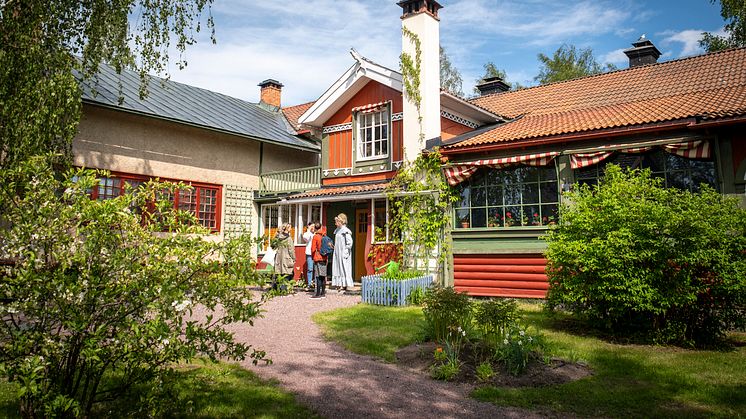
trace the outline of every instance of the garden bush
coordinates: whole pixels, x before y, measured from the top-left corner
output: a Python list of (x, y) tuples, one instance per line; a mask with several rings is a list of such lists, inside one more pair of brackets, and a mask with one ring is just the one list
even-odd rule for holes
[(251, 245), (239, 240), (221, 244), (204, 238), (209, 234), (190, 213), (176, 211), (169, 197), (190, 187), (151, 181), (120, 197), (102, 201), (90, 199), (89, 192), (106, 173), (76, 170), (57, 176), (47, 158), (36, 158), (0, 175), (0, 256), (15, 263), (0, 273), (0, 375), (18, 384), (22, 412), (26, 417), (89, 416), (95, 403), (115, 399), (136, 386), (153, 382), (155, 389), (175, 363), (203, 356), (212, 360), (263, 359), (264, 353), (235, 340), (226, 326), (235, 322), (252, 322), (260, 313), (260, 301), (253, 301), (251, 291), (243, 285), (254, 282), (256, 275), (250, 256)]
[(429, 336), (433, 338), (434, 341), (444, 343), (448, 337), (450, 332), (455, 328), (462, 330), (470, 330), (472, 318), (472, 304), (467, 294), (457, 292), (451, 287), (445, 287), (434, 286), (426, 291), (423, 300), (423, 312), (428, 329)]
[(579, 185), (565, 196), (572, 204), (563, 206), (560, 224), (549, 232), (547, 253), (549, 282), (548, 307), (562, 306), (617, 334), (641, 334), (660, 342), (690, 345), (712, 344), (731, 328), (743, 326), (746, 306), (746, 212), (738, 207), (736, 200), (724, 196), (703, 184), (698, 193), (663, 187), (660, 179), (652, 177), (648, 170), (624, 170), (610, 164), (597, 186)]
[(490, 299), (477, 304), (474, 311), (474, 318), (476, 326), (481, 332), (484, 343), (493, 349), (498, 348), (503, 341), (506, 334), (519, 318), (516, 300), (502, 299)]

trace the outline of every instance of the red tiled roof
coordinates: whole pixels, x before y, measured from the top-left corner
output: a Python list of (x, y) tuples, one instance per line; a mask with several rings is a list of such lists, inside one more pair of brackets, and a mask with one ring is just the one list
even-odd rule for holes
[(321, 197), (341, 195), (356, 194), (372, 192), (384, 191), (389, 184), (389, 182), (384, 182), (380, 183), (348, 186), (324, 188), (294, 195), (287, 197), (288, 200), (306, 198)]
[(489, 95), (473, 99), (473, 103), (501, 115), (516, 119), (461, 142), (443, 147), (444, 152), (489, 144), (502, 143), (590, 131), (694, 118), (709, 119), (746, 115), (746, 47), (726, 51), (571, 80), (506, 93)]
[(298, 121), (301, 115), (307, 111), (315, 102), (313, 101), (304, 104), (296, 105), (288, 107), (282, 108), (282, 111), (288, 121), (295, 130), (298, 131), (300, 127)]

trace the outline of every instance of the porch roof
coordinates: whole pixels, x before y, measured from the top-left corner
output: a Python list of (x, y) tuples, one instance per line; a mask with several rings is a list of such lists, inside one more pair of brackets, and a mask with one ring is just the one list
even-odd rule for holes
[(352, 199), (362, 199), (367, 198), (382, 197), (390, 182), (386, 182), (352, 185), (326, 187), (289, 196), (284, 199), (284, 201), (300, 203), (300, 201), (316, 202), (323, 201), (334, 201)]

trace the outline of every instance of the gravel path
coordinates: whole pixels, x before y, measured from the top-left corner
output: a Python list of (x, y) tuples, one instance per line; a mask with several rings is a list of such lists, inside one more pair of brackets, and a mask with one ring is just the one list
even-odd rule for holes
[(537, 417), (537, 413), (511, 408), (501, 408), (491, 404), (478, 402), (468, 397), (470, 387), (439, 382), (370, 357), (353, 354), (332, 343), (324, 340), (318, 327), (310, 318), (313, 313), (359, 304), (360, 296), (347, 296), (331, 292), (325, 300), (312, 300), (304, 293), (274, 298), (264, 305), (264, 317), (255, 321), (254, 327), (244, 326), (235, 328), (237, 338), (266, 351), (273, 364), (268, 366), (254, 366), (247, 362), (244, 366), (265, 378), (276, 378), (284, 388), (296, 395), (297, 400), (327, 418), (426, 418), (467, 417)]

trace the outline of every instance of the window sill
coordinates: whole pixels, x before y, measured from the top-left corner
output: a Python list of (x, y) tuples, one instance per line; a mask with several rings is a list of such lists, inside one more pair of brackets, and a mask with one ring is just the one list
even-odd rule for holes
[(385, 155), (368, 157), (364, 158), (357, 156), (356, 161), (357, 162), (366, 162), (382, 160), (388, 159), (389, 155), (387, 154)]

